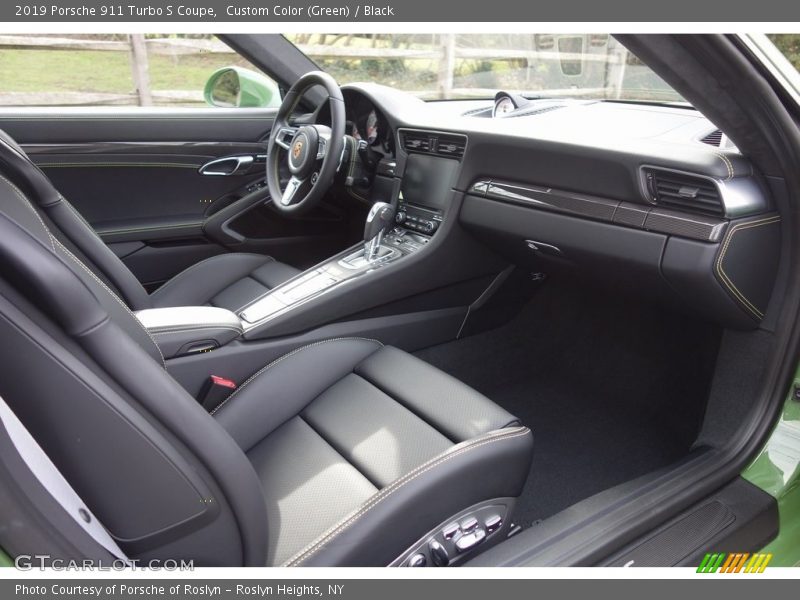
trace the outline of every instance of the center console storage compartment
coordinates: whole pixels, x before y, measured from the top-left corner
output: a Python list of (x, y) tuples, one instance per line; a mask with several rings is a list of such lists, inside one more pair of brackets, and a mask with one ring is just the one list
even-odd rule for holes
[(243, 329), (241, 321), (237, 315), (228, 310), (214, 307), (192, 306), (188, 307), (173, 307), (141, 310), (134, 313), (153, 338), (160, 349), (165, 359), (191, 354), (207, 352), (223, 346), (241, 336)]

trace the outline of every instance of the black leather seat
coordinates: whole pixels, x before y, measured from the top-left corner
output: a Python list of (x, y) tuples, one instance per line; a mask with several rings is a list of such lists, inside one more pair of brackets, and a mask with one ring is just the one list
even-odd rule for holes
[(210, 305), (237, 311), (299, 273), (297, 269), (264, 255), (237, 253), (222, 254), (203, 261), (181, 272), (150, 295), (127, 267), (103, 242), (88, 223), (53, 186), (47, 177), (29, 158), (18, 144), (6, 132), (0, 131), (0, 168), (7, 177), (26, 193), (55, 238), (86, 264), (133, 310), (177, 306), (199, 306)]
[[(0, 177), (0, 394), (126, 553), (133, 558), (192, 559), (196, 565), (388, 565), (454, 519), (489, 505), (511, 509), (525, 482), (532, 453), (532, 435), (514, 417), (462, 383), (399, 350), (365, 339), (328, 340), (295, 350), (258, 371), (210, 415), (166, 372), (157, 347), (122, 301), (80, 260), (51, 234), (22, 191)], [(499, 541), (508, 529), (500, 529), (494, 539)]]
[(302, 348), (271, 364), (254, 376), (213, 413), (216, 418), (246, 453), (262, 482), (269, 532), (267, 565), (388, 564), (425, 532), (463, 509), (490, 498), (517, 497), (526, 478), (520, 467), (529, 465), (531, 434), (516, 418), (462, 383), (402, 351), (366, 339), (338, 339)]

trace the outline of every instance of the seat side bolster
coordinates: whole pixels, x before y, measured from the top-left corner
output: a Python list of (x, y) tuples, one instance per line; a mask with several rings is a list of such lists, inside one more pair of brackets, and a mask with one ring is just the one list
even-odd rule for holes
[[(526, 479), (532, 456), (533, 435), (527, 427), (511, 427), (491, 432), (457, 445), (428, 461), (384, 488), (290, 559), (284, 566), (387, 566), (406, 548), (415, 542), (419, 532), (434, 528), (442, 519), (442, 515), (453, 515), (467, 507), (482, 501), (505, 497), (519, 497)], [(406, 526), (413, 521), (414, 527)]]
[(239, 444), (245, 452), (291, 418), (297, 415), (313, 400), (329, 387), (352, 371), (354, 366), (382, 347), (381, 342), (364, 338), (335, 338), (300, 347), (270, 363), (247, 380), (212, 413), (217, 420)]
[(48, 217), (67, 238), (80, 250), (120, 293), (127, 304), (134, 310), (150, 308), (150, 300), (146, 290), (122, 261), (100, 238), (88, 222), (62, 197), (60, 201), (44, 206), (43, 209)]

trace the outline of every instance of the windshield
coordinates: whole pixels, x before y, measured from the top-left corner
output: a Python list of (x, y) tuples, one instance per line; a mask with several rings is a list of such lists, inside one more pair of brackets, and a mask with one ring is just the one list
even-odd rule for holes
[(558, 97), (660, 102), (684, 102), (683, 98), (609, 34), (293, 34), (285, 36), (341, 84), (366, 81), (379, 83), (409, 92), (427, 100), (490, 98), (499, 90), (521, 93), (526, 96)]

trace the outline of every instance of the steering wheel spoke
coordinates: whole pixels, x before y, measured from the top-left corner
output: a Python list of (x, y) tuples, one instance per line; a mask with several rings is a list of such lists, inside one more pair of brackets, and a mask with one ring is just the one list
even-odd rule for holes
[(278, 133), (275, 139), (275, 143), (282, 148), (286, 150), (290, 149), (292, 141), (298, 129), (299, 128), (287, 126), (281, 128)]
[(280, 202), (282, 206), (290, 206), (295, 199), (301, 199), (304, 195), (297, 192), (307, 183), (306, 179), (299, 178), (295, 176), (292, 176), (283, 193)]

